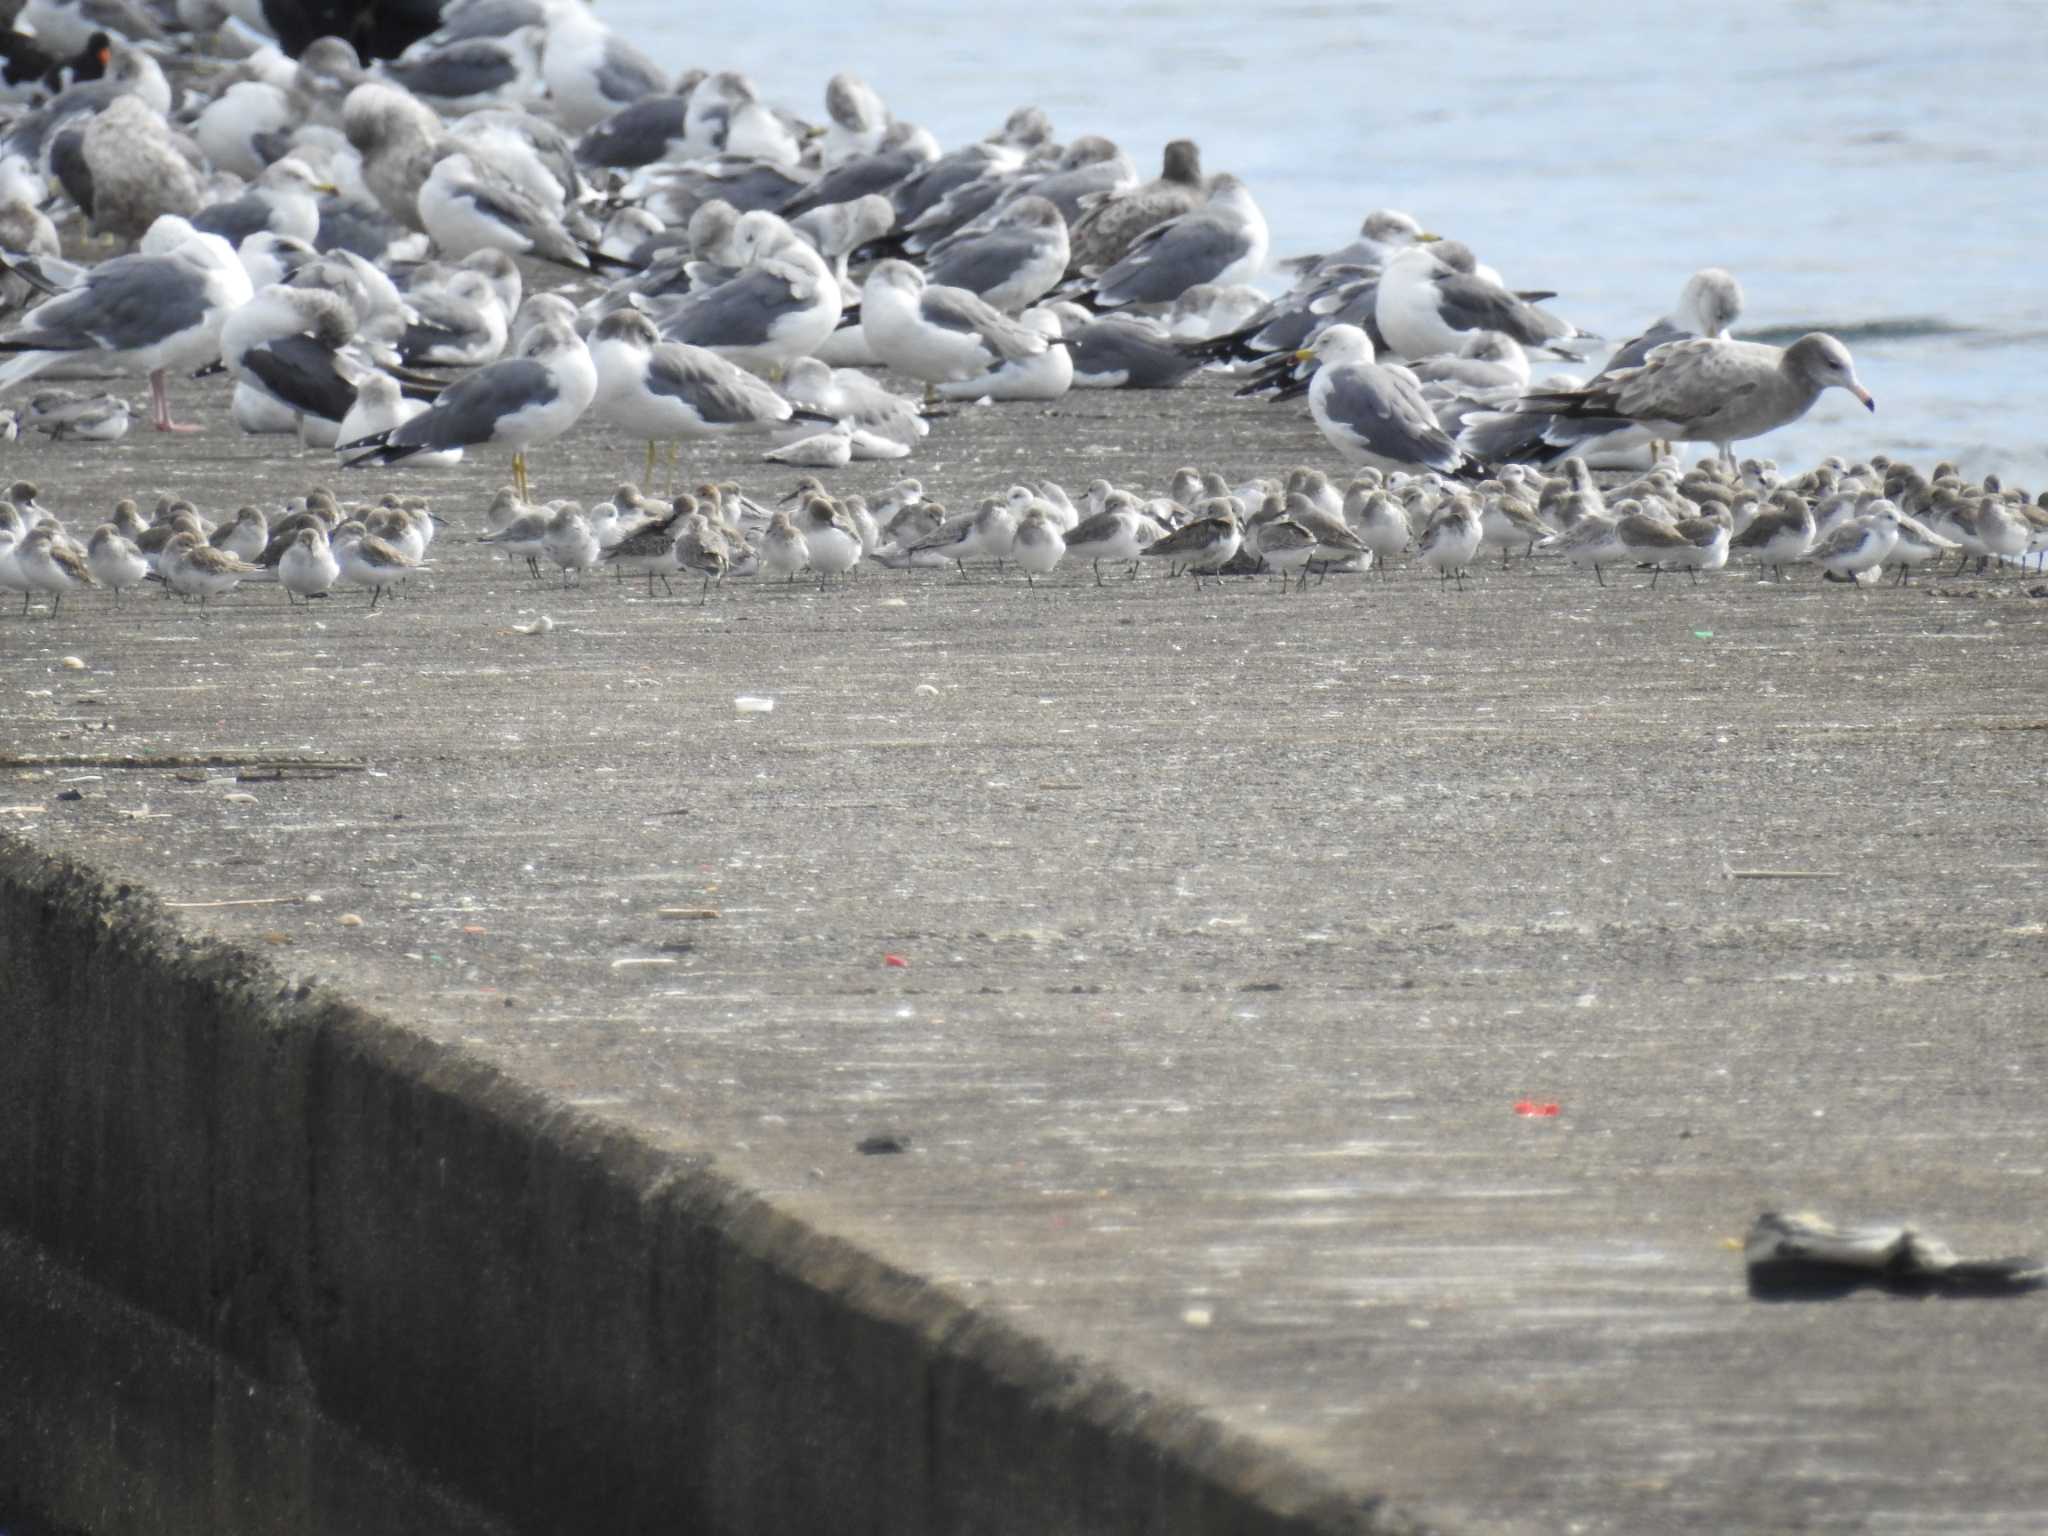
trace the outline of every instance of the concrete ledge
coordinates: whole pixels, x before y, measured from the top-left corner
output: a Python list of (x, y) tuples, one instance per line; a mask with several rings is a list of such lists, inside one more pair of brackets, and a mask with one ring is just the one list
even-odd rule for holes
[[(952, 1532), (1410, 1532), (1422, 1527), (1376, 1499), (1361, 1500), (1182, 1406), (1132, 1389), (777, 1211), (691, 1155), (619, 1135), (486, 1067), (322, 992), (291, 989), (248, 953), (186, 940), (146, 896), (0, 835), (0, 1041), (12, 1066), (0, 1080), (0, 1219), (67, 1268), (221, 1359), (221, 1371), (339, 1428), (512, 1530)], [(272, 1434), (246, 1414), (193, 1422), (166, 1402), (167, 1437), (150, 1458), (163, 1496), (82, 1503), (94, 1480), (133, 1476), (120, 1444), (0, 1445), (0, 1487), (99, 1533), (350, 1529), (313, 1437)], [(217, 1497), (236, 1467), (258, 1456), (276, 1468), (245, 1483), (287, 1490), (275, 1499)], [(28, 1359), (44, 1334), (15, 1330)]]

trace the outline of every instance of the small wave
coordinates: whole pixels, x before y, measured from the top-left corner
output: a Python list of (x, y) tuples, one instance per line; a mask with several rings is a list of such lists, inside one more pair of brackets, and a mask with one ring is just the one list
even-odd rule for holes
[(1981, 335), (1979, 328), (1950, 322), (1932, 316), (1909, 316), (1890, 319), (1837, 324), (1824, 322), (1786, 324), (1744, 331), (1740, 339), (1785, 346), (1810, 332), (1823, 331), (1848, 344)]

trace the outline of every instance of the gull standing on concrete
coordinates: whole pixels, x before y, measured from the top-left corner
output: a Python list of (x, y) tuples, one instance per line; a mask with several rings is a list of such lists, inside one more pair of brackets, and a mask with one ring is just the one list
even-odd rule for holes
[(160, 431), (198, 430), (171, 420), (166, 381), (171, 369), (191, 370), (217, 357), (223, 320), (253, 296), (246, 272), (222, 239), (197, 233), (184, 219), (167, 216), (154, 223), (137, 253), (108, 260), (88, 270), (79, 286), (31, 310), (18, 328), (0, 337), (0, 352), (15, 355), (0, 368), (0, 390), (19, 383), (55, 363), (89, 356), (104, 367), (143, 370), (149, 375), (153, 425)]
[(1874, 399), (1858, 378), (1848, 349), (1833, 336), (1813, 332), (1786, 348), (1742, 341), (1701, 338), (1669, 342), (1653, 348), (1639, 366), (1623, 369), (1577, 390), (1525, 394), (1521, 407), (1565, 417), (1633, 422), (1662, 440), (1713, 443), (1730, 469), (1734, 467), (1733, 443), (1762, 435), (1803, 417), (1825, 389), (1843, 388), (1874, 412)]
[(819, 412), (798, 409), (766, 383), (709, 349), (662, 339), (652, 320), (630, 307), (608, 314), (590, 335), (590, 351), (598, 386), (591, 408), (594, 415), (647, 442), (647, 475), (652, 476), (658, 441), (670, 442), (672, 470), (680, 440), (698, 441), (763, 431), (798, 418), (831, 426), (834, 419)]
[(1414, 377), (1406, 368), (1376, 364), (1372, 341), (1363, 329), (1349, 325), (1332, 325), (1297, 356), (1320, 362), (1309, 387), (1310, 410), (1321, 432), (1347, 461), (1388, 470), (1431, 469), (1447, 475), (1464, 471), (1469, 461), (1439, 426)]
[(340, 447), (370, 449), (346, 465), (391, 464), (425, 451), (498, 443), (512, 445), (515, 489), (522, 499), (530, 497), (525, 449), (565, 434), (591, 405), (597, 390), (597, 375), (588, 348), (571, 326), (547, 320), (530, 333), (518, 356), (488, 364), (447, 389), (428, 411), (393, 428)]
[[(1651, 443), (1651, 434), (1630, 421), (1556, 417), (1525, 409), (1480, 413), (1470, 418), (1460, 437), (1461, 445), (1482, 461), (1552, 463), (1571, 455), (1602, 465), (1640, 452)], [(1687, 279), (1674, 310), (1620, 347), (1590, 384), (1598, 385), (1622, 369), (1640, 366), (1652, 349), (1667, 342), (1695, 337), (1725, 338), (1741, 311), (1743, 295), (1737, 279), (1721, 268), (1704, 268)]]

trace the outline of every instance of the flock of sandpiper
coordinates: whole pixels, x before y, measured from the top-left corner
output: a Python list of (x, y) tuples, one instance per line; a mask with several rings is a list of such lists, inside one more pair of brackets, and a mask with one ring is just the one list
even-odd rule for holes
[[(1104, 584), (1104, 567), (1132, 578), (1146, 565), (1202, 583), (1232, 575), (1263, 576), (1299, 591), (1334, 572), (1387, 571), (1404, 558), (1459, 585), (1477, 562), (1556, 557), (1604, 585), (1611, 566), (1700, 576), (1742, 556), (1777, 580), (1808, 564), (1829, 580), (1868, 584), (1955, 557), (1956, 569), (2039, 566), (2048, 556), (2048, 508), (1998, 484), (1971, 483), (1943, 464), (1931, 480), (1905, 464), (1825, 465), (1789, 481), (1756, 459), (1731, 470), (1713, 458), (1682, 472), (1673, 464), (1605, 489), (1576, 457), (1552, 474), (1516, 466), (1477, 484), (1366, 469), (1340, 490), (1324, 472), (1306, 467), (1232, 487), (1216, 474), (1183, 467), (1156, 494), (1093, 480), (1078, 500), (1052, 480), (1014, 486), (956, 514), (907, 477), (870, 503), (807, 474), (772, 508), (726, 481), (661, 501), (624, 482), (603, 502), (530, 504), (508, 485), (490, 503), (475, 542), (564, 585), (607, 570), (673, 591), (673, 577), (697, 578), (700, 603), (729, 577), (826, 585), (869, 564), (891, 570), (1013, 568), (1032, 586), (1068, 565)], [(371, 608), (434, 568), (428, 557), (441, 522), (422, 497), (386, 495), (377, 506), (345, 505), (318, 487), (273, 517), (251, 505), (216, 523), (187, 501), (166, 497), (148, 521), (128, 499), (81, 544), (40, 501), (37, 487), (18, 481), (0, 504), (0, 589), (59, 612), (66, 597), (98, 587), (117, 599), (149, 582), (202, 605), (247, 583), (278, 585), (290, 604), (364, 588)]]

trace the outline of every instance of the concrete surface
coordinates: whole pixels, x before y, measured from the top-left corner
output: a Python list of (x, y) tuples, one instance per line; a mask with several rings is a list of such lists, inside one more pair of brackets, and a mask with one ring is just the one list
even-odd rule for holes
[[(1766, 1305), (1747, 1298), (1731, 1243), (1766, 1206), (1911, 1217), (1970, 1252), (2042, 1246), (2045, 923), (2039, 801), (2047, 609), (2010, 578), (1870, 593), (1724, 577), (1602, 590), (1554, 565), (1485, 573), (1461, 596), (1410, 570), (1280, 597), (1262, 588), (873, 576), (845, 588), (645, 599), (635, 587), (546, 590), (467, 543), (503, 464), (328, 481), (425, 490), (453, 522), (421, 593), (370, 615), (354, 595), (299, 612), (259, 589), (199, 610), (151, 599), (0, 619), (7, 697), (0, 822), (168, 905), (170, 923), (258, 957), (199, 963), (163, 1037), (127, 1041), (166, 961), (135, 958), (125, 989), (53, 964), (22, 928), (161, 932), (18, 847), (7, 860), (9, 986), (94, 1001), (100, 1022), (18, 1081), (0, 1157), (4, 1217), (81, 1269), (519, 1529), (547, 1529), (573, 1490), (630, 1529), (764, 1530), (836, 1501), (848, 1530), (1102, 1530), (1268, 1529), (2018, 1531), (2048, 1523), (2048, 1468), (2034, 1443), (2048, 1311), (2035, 1301)], [(1025, 472), (1154, 482), (1185, 460), (1239, 474), (1328, 459), (1298, 414), (1201, 390), (959, 415), (911, 462), (843, 476), (865, 489), (910, 471), (955, 505)], [(202, 439), (9, 454), (64, 510), (167, 489), (225, 508), (317, 477), (220, 424)], [(117, 1061), (207, 1158), (170, 1169), (83, 1111), (121, 1091)], [(535, 461), (540, 491), (595, 501), (636, 450), (591, 431)], [(737, 454), (694, 464), (772, 492), (795, 479)], [(262, 1213), (288, 1215), (257, 1257), (220, 1212)], [(617, 1418), (625, 1403), (665, 1403), (680, 1441)], [(707, 1352), (638, 1353), (672, 1323)], [(197, 1049), (212, 994), (237, 1000)]]

